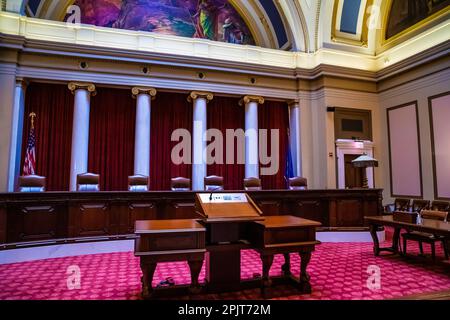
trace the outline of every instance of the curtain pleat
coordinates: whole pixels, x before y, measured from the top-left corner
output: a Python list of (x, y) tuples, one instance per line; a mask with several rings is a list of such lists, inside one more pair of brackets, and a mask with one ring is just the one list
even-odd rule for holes
[(36, 113), (35, 125), (36, 143), (36, 174), (47, 177), (47, 191), (68, 191), (70, 180), (71, 144), (73, 120), (73, 108), (74, 98), (66, 85), (38, 83), (31, 83), (26, 90), (25, 107), (25, 113), (23, 131), (21, 166), (22, 173), (28, 138), (31, 123), (28, 115), (32, 112)]
[[(268, 149), (269, 156), (274, 156), (270, 154), (271, 147), (270, 130), (277, 129), (279, 130), (279, 154), (277, 155), (279, 163), (279, 169), (275, 175), (261, 175), (261, 181), (263, 189), (269, 190), (280, 189), (285, 189), (287, 185), (285, 176), (286, 172), (286, 162), (289, 143), (288, 133), (289, 129), (289, 111), (287, 103), (275, 101), (266, 101), (265, 104), (260, 106), (258, 114), (259, 129), (267, 129)], [(265, 167), (269, 167), (269, 165), (261, 165), (261, 168)]]
[(106, 191), (124, 191), (128, 189), (128, 176), (133, 175), (134, 169), (135, 122), (136, 120), (136, 100), (132, 99), (131, 90), (126, 89), (104, 88), (97, 88), (97, 96), (91, 97), (90, 112), (89, 153), (88, 171), (92, 173), (100, 174), (100, 189)]
[[(218, 129), (222, 133), (223, 139), (223, 164), (218, 163), (210, 164), (207, 169), (208, 175), (216, 175), (224, 177), (224, 186), (225, 190), (243, 190), (243, 181), (245, 177), (245, 164), (238, 164), (238, 147), (237, 140), (233, 141), (227, 141), (226, 136), (226, 130), (230, 129), (234, 130), (239, 129), (245, 130), (245, 106), (239, 106), (239, 99), (230, 97), (221, 97), (217, 96), (208, 104), (207, 111), (207, 119), (208, 129)], [(234, 164), (226, 164), (226, 158), (227, 154), (226, 151), (227, 145), (232, 143), (234, 146)], [(245, 145), (242, 151), (245, 156)]]
[(170, 182), (172, 178), (179, 177), (192, 178), (192, 165), (188, 163), (177, 164), (173, 163), (171, 156), (173, 147), (180, 143), (177, 141), (171, 141), (172, 133), (178, 129), (186, 129), (192, 136), (193, 118), (193, 105), (187, 101), (187, 94), (162, 92), (158, 92), (156, 99), (152, 102), (151, 117), (151, 137), (150, 160), (150, 190), (170, 190)]

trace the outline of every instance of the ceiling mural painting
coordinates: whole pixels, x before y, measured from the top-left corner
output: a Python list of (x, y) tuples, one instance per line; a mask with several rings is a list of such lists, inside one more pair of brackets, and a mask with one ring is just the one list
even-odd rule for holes
[(386, 40), (405, 30), (428, 17), (450, 5), (450, 0), (393, 0), (391, 6), (388, 24), (386, 31)]
[(247, 25), (232, 5), (226, 0), (77, 0), (73, 3), (81, 8), (81, 23), (105, 27), (153, 32), (163, 34), (194, 38), (199, 38), (230, 43), (256, 45)]

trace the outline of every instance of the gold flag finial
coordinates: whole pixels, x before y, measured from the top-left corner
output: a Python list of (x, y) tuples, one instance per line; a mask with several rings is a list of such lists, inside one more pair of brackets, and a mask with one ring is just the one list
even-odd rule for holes
[(32, 112), (29, 114), (29, 116), (31, 119), (31, 128), (34, 128), (34, 122), (36, 117), (37, 117), (36, 113)]

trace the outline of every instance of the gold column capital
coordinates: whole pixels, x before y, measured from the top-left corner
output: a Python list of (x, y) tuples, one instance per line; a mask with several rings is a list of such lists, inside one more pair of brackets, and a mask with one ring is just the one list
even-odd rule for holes
[(205, 98), (207, 102), (212, 101), (214, 97), (214, 94), (210, 92), (198, 91), (192, 91), (188, 97), (188, 101), (192, 103), (194, 101), (199, 98)]
[(150, 95), (150, 96), (153, 100), (157, 94), (157, 90), (155, 88), (147, 87), (133, 87), (132, 90), (132, 94), (133, 98), (138, 98), (136, 97), (140, 94), (146, 94)]
[(288, 106), (292, 108), (299, 107), (300, 105), (300, 101), (297, 99), (293, 99), (295, 100), (291, 100), (287, 101)]
[(240, 106), (244, 106), (251, 102), (255, 102), (259, 104), (264, 104), (265, 101), (264, 97), (260, 96), (248, 95), (242, 98), (239, 103)]
[(70, 82), (68, 85), (69, 90), (74, 94), (75, 91), (81, 89), (87, 90), (92, 96), (95, 96), (97, 92), (96, 93), (96, 88), (94, 84), (93, 83), (75, 82)]

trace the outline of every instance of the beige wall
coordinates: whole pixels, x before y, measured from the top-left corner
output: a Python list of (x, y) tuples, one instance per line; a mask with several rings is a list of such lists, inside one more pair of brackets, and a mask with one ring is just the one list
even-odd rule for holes
[[(337, 187), (336, 156), (335, 144), (336, 142), (334, 131), (334, 114), (327, 111), (327, 107), (331, 106), (372, 110), (372, 119), (374, 150), (374, 157), (379, 157), (384, 147), (381, 137), (380, 124), (380, 112), (377, 94), (348, 90), (329, 88), (323, 88), (317, 91), (303, 94), (303, 99), (301, 99), (302, 113), (302, 145), (303, 175), (308, 178), (310, 187), (324, 189), (333, 189)], [(384, 181), (382, 172), (385, 168), (382, 162), (380, 168), (375, 168), (375, 186), (378, 188), (384, 188)], [(332, 153), (332, 158), (328, 155)]]
[[(392, 107), (418, 100), (418, 110), (420, 137), (423, 189), (423, 198), (429, 200), (434, 200), (434, 187), (432, 161), (431, 134), (428, 101), (428, 97), (436, 95), (445, 92), (449, 90), (450, 76), (450, 69), (448, 69), (424, 77), (420, 79), (411, 81), (407, 83), (383, 92), (379, 94), (380, 102), (381, 130), (382, 135), (381, 140), (388, 141), (386, 108)], [(382, 171), (383, 175), (383, 179), (387, 182), (384, 187), (384, 203), (392, 202), (390, 184), (390, 176), (389, 165), (385, 165), (385, 169)], [(380, 161), (385, 164), (389, 164), (389, 154), (388, 145), (386, 142), (381, 151)]]

